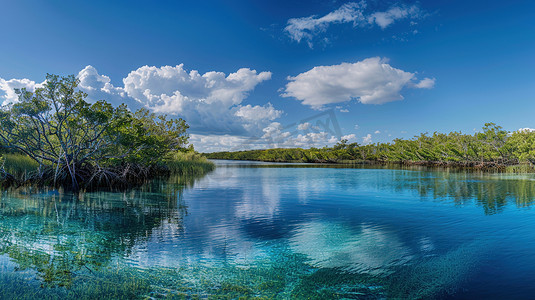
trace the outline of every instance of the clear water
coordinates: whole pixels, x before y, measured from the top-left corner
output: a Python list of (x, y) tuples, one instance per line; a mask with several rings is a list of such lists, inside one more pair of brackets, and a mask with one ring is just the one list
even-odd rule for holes
[(125, 193), (98, 192), (75, 195), (59, 191), (11, 190), (0, 193), (0, 298), (156, 298), (210, 298), (237, 299), (241, 297), (285, 299), (362, 299), (417, 298), (492, 299), (532, 298), (535, 292), (535, 213), (531, 208), (535, 195), (535, 175), (507, 175), (416, 169), (384, 169), (328, 167), (315, 165), (253, 163), (217, 161), (218, 169), (202, 178), (176, 178), (153, 182), (139, 189)]

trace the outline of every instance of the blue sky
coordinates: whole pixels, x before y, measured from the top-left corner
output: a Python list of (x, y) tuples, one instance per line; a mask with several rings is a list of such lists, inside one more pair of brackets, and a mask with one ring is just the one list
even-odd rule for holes
[[(1, 2), (0, 35), (0, 102), (16, 101), (11, 90), (19, 87), (36, 88), (43, 82), (46, 73), (79, 75), (81, 82), (80, 88), (87, 92), (90, 100), (106, 99), (115, 104), (126, 102), (132, 109), (147, 107), (156, 112), (185, 118), (191, 125), (191, 142), (201, 151), (231, 150), (253, 148), (331, 145), (342, 137), (361, 143), (390, 141), (395, 138), (409, 138), (422, 132), (453, 131), (473, 132), (487, 122), (496, 122), (511, 131), (526, 127), (535, 128), (535, 1), (249, 1), (81, 1), (7, 1)], [(332, 111), (341, 131), (329, 130), (319, 122)]]

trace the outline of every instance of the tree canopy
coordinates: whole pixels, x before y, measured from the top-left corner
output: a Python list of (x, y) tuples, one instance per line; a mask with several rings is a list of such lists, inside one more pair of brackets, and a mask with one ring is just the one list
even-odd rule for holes
[(4, 147), (27, 155), (39, 164), (39, 171), (41, 179), (53, 179), (54, 183), (68, 181), (72, 188), (76, 189), (83, 185), (99, 181), (126, 180), (131, 170), (137, 169), (139, 178), (141, 168), (146, 174), (147, 168), (155, 166), (169, 154), (184, 147), (188, 140), (187, 130), (188, 126), (183, 119), (169, 119), (165, 116), (152, 114), (144, 108), (132, 113), (124, 104), (115, 107), (103, 100), (92, 103), (86, 101), (87, 94), (76, 89), (79, 82), (74, 75), (64, 77), (48, 74), (44, 86), (32, 92), (25, 89), (15, 90), (19, 97), (18, 102), (0, 107), (0, 140)]
[(478, 163), (482, 164), (489, 163), (504, 165), (510, 165), (524, 162), (529, 163), (535, 163), (535, 131), (521, 130), (510, 133), (494, 123), (486, 123), (480, 132), (471, 135), (458, 132), (443, 133), (435, 132), (433, 134), (423, 133), (411, 139), (396, 139), (391, 142), (362, 145), (343, 140), (332, 147), (301, 149), (302, 148), (257, 150), (230, 152), (220, 152), (207, 154), (208, 158), (248, 160), (335, 163), (349, 161), (407, 162), (415, 162)]

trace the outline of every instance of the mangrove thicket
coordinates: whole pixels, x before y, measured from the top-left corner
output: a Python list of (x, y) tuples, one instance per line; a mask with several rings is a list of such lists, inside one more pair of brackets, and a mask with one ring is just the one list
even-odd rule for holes
[(17, 102), (2, 106), (0, 110), (0, 147), (4, 153), (0, 163), (0, 179), (5, 183), (21, 181), (21, 176), (8, 171), (6, 167), (6, 157), (27, 165), (34, 164), (34, 171), (25, 175), (22, 181), (75, 189), (104, 186), (115, 187), (125, 187), (142, 182), (157, 175), (169, 172), (167, 162), (180, 152), (185, 151), (188, 140), (188, 126), (183, 119), (169, 119), (163, 115), (156, 115), (143, 108), (132, 113), (124, 104), (115, 107), (103, 100), (92, 103), (86, 101), (87, 94), (77, 89), (79, 81), (74, 75), (63, 77), (48, 74), (44, 86), (32, 92), (25, 89), (15, 90), (19, 97)]

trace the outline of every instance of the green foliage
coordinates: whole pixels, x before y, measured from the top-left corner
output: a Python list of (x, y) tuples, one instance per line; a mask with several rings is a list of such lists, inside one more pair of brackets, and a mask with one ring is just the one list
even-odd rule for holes
[(470, 166), (475, 166), (485, 164), (492, 165), (512, 165), (520, 163), (535, 163), (535, 132), (529, 131), (517, 131), (510, 134), (501, 127), (493, 123), (486, 123), (481, 132), (472, 135), (464, 134), (460, 132), (440, 133), (436, 132), (432, 134), (424, 133), (411, 139), (396, 139), (390, 143), (379, 143), (367, 145), (360, 145), (356, 143), (348, 143), (346, 139), (331, 147), (303, 149), (298, 148), (288, 149), (275, 149), (227, 152), (220, 152), (207, 154), (208, 158), (220, 159), (298, 162), (335, 163), (354, 161), (396, 162), (438, 162), (446, 164), (456, 164)]
[(183, 175), (202, 175), (207, 173), (215, 169), (215, 165), (204, 156), (192, 150), (187, 151), (177, 151), (169, 154), (164, 162), (166, 168), (168, 168), (172, 174)]
[[(104, 100), (92, 104), (85, 101), (86, 94), (77, 90), (78, 80), (73, 76), (61, 77), (49, 74), (43, 87), (30, 92), (25, 89), (15, 91), (19, 96), (18, 102), (0, 108), (0, 138), (2, 148), (24, 154), (35, 161), (40, 167), (41, 173), (38, 179), (55, 183), (77, 189), (83, 184), (98, 182), (127, 182), (133, 178), (145, 176), (150, 173), (149, 169), (161, 163), (167, 154), (181, 149), (188, 141), (186, 130), (188, 126), (183, 119), (168, 119), (164, 116), (157, 116), (145, 109), (141, 109), (134, 113), (130, 112), (124, 104), (115, 108)], [(136, 170), (133, 174), (129, 174), (132, 170)]]
[(535, 163), (535, 132), (526, 130), (519, 131), (513, 132), (511, 136), (507, 140), (506, 144), (504, 146), (511, 154), (519, 160), (523, 162)]

